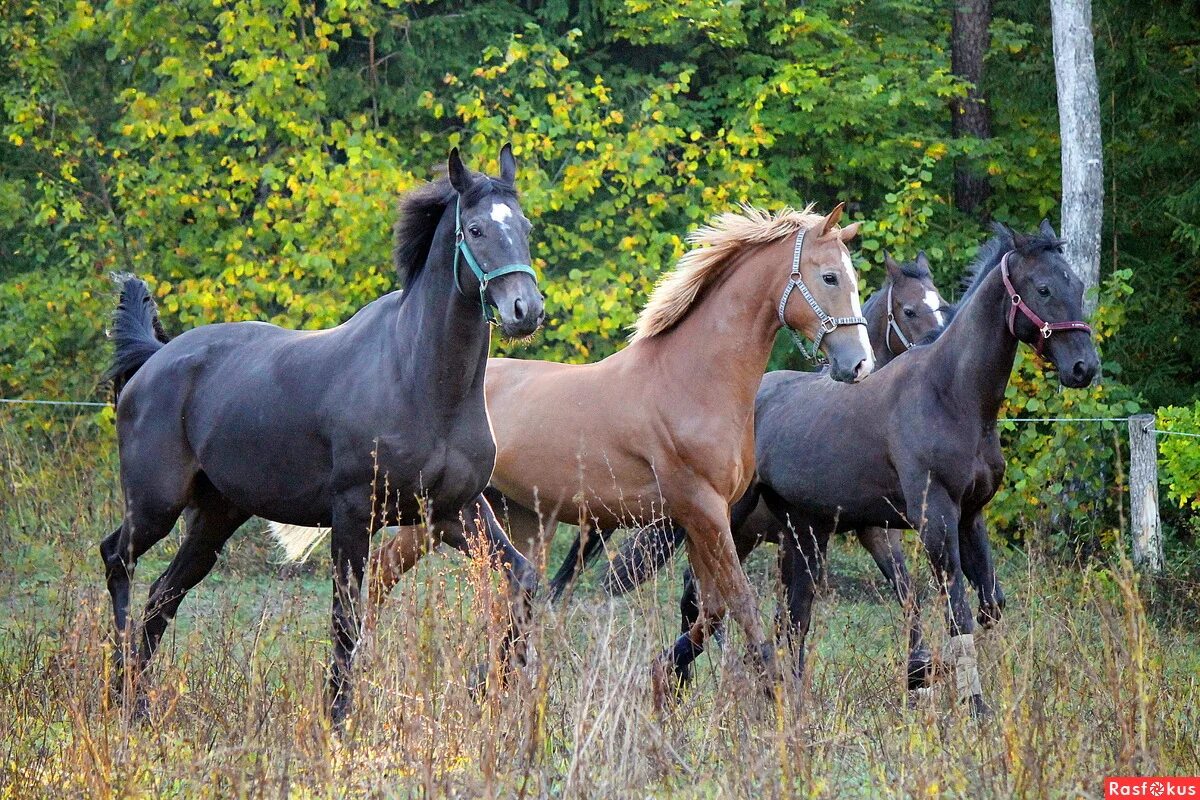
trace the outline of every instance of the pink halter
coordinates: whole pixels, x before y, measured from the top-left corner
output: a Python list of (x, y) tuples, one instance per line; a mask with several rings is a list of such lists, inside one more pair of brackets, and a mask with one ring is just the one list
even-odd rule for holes
[(1080, 321), (1071, 321), (1052, 323), (1045, 321), (1034, 312), (1023, 300), (1017, 292), (1010, 279), (1007, 266), (1008, 259), (1013, 251), (1008, 251), (1002, 258), (1000, 268), (1003, 283), (1011, 301), (1007, 316), (1007, 321), (1009, 332), (1016, 336), (1015, 327), (1016, 314), (1018, 310), (1038, 328), (1041, 334), (1034, 347), (1036, 354), (1041, 357), (1045, 343), (1055, 331), (1076, 330), (1091, 333), (1092, 329), (1087, 323)]

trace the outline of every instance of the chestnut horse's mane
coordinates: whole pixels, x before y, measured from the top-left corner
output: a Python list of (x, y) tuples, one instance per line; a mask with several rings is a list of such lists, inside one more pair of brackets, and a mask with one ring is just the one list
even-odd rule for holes
[(629, 340), (634, 341), (655, 336), (668, 330), (686, 315), (706, 288), (724, 273), (736, 254), (748, 246), (766, 244), (824, 222), (824, 217), (813, 212), (811, 203), (801, 211), (786, 207), (774, 213), (744, 204), (739, 212), (727, 212), (714, 217), (708, 225), (699, 228), (688, 235), (687, 242), (694, 247), (679, 259), (674, 268), (659, 280), (648, 302), (639, 315)]

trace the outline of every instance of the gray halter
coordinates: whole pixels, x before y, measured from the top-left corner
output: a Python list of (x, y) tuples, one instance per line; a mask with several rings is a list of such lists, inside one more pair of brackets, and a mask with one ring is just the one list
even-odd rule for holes
[[(777, 314), (782, 326), (788, 330), (797, 348), (807, 357), (814, 362), (821, 363), (824, 359), (820, 351), (820, 345), (824, 337), (840, 326), (855, 325), (867, 326), (867, 321), (863, 316), (832, 317), (825, 312), (803, 281), (800, 270), (801, 255), (806, 229), (801, 229), (797, 236), (789, 281), (778, 304)], [(794, 289), (798, 289), (813, 311), (818, 321), (818, 330), (810, 353), (803, 337), (786, 322), (785, 309), (791, 293)]]
[(887, 300), (887, 307), (888, 332), (885, 338), (885, 346), (889, 354), (896, 355), (891, 346), (891, 334), (894, 333), (904, 347), (906, 351), (912, 349), (914, 345), (905, 335), (896, 322), (893, 311), (892, 295), (893, 285), (889, 281)]

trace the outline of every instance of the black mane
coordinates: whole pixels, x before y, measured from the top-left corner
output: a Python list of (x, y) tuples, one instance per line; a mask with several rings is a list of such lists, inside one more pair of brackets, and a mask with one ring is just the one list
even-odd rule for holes
[(1019, 235), (1020, 245), (1015, 242), (1013, 232), (1001, 223), (995, 223), (993, 227), (994, 237), (982, 246), (975, 260), (968, 269), (964, 278), (965, 291), (957, 305), (961, 306), (976, 291), (988, 274), (998, 266), (1005, 253), (1015, 250), (1022, 258), (1032, 258), (1047, 252), (1062, 253), (1064, 240), (1040, 232), (1028, 235)]
[[(457, 199), (458, 195), (446, 176), (418, 187), (403, 195), (399, 204), (399, 217), (394, 226), (393, 263), (404, 287), (410, 287), (423, 270), (429, 254), (434, 234), (442, 216), (449, 204)], [(467, 206), (472, 206), (491, 195), (499, 195), (516, 198), (516, 191), (513, 185), (479, 173), (471, 173), (473, 183), (463, 197)], [(406, 292), (401, 298), (402, 303), (407, 296)]]

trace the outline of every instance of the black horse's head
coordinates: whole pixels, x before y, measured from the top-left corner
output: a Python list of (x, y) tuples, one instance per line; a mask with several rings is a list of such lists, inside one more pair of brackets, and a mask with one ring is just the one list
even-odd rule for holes
[[(889, 254), (885, 252), (885, 264), (890, 282), (888, 297), (892, 303), (887, 310), (903, 333), (908, 343), (917, 344), (931, 340), (948, 322), (952, 310), (942, 297), (933, 281), (930, 264), (925, 253), (921, 251), (913, 262), (899, 263)], [(908, 345), (894, 340), (898, 338), (889, 328), (888, 348), (895, 353), (903, 350)]]
[(1012, 241), (1012, 248), (1006, 256), (1007, 275), (1010, 283), (1008, 313), (1013, 334), (1021, 341), (1031, 345), (1054, 364), (1062, 384), (1069, 388), (1081, 388), (1090, 384), (1099, 368), (1099, 358), (1088, 327), (1082, 324), (1084, 284), (1071, 270), (1063, 254), (1063, 244), (1047, 220), (1043, 220), (1037, 234), (1024, 235), (1005, 228)]
[(544, 319), (543, 299), (532, 271), (528, 238), (531, 224), (521, 210), (515, 189), (516, 165), (510, 144), (505, 144), (499, 153), (500, 173), (498, 179), (473, 173), (462, 163), (457, 147), (451, 151), (448, 161), (448, 175), (451, 185), (458, 194), (456, 229), (458, 252), (461, 257), (457, 277), (464, 292), (468, 294), (478, 293), (487, 313), (488, 305), (495, 309), (500, 330), (505, 336), (520, 337), (531, 335)]

